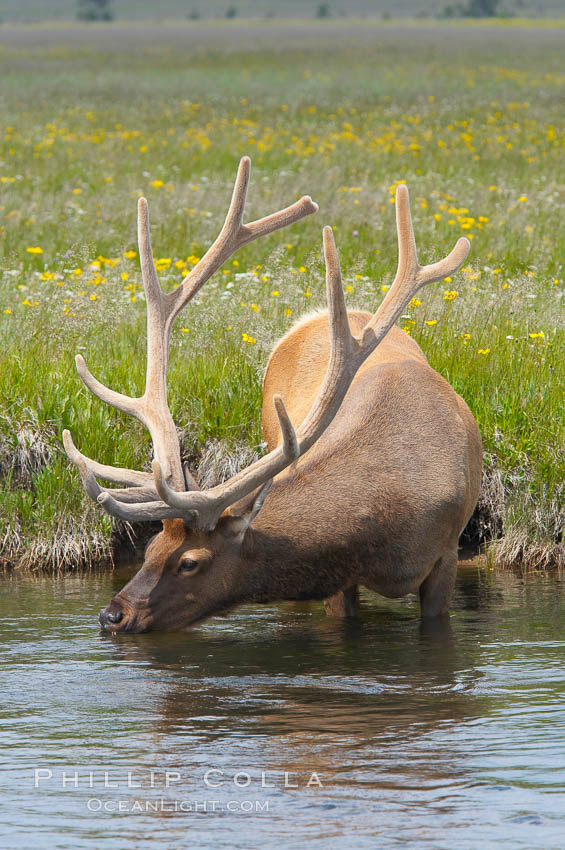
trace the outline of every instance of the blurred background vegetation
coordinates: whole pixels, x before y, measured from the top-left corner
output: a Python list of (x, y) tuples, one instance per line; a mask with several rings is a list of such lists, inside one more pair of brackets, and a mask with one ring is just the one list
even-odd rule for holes
[(197, 19), (226, 18), (322, 18), (364, 16), (383, 18), (424, 18), (442, 16), (492, 17), (496, 15), (522, 17), (559, 17), (564, 14), (563, 0), (464, 0), (458, 3), (445, 0), (330, 0), (323, 2), (316, 0), (229, 0), (162, 0), (157, 4), (149, 0), (0, 0), (0, 21), (36, 23), (46, 21), (70, 21), (78, 17), (84, 20), (133, 19), (148, 19), (159, 20), (181, 18)]

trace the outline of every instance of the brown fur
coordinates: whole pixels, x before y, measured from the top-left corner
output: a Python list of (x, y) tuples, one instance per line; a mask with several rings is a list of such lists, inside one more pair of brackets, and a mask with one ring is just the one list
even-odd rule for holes
[[(392, 598), (419, 591), (423, 617), (444, 614), (448, 609), (455, 578), (458, 539), (477, 502), (481, 478), (482, 450), (478, 428), (468, 407), (443, 378), (429, 366), (419, 346), (402, 331), (394, 327), (358, 371), (334, 419), (311, 449), (277, 476), (260, 512), (255, 516), (255, 492), (227, 510), (213, 532), (185, 528), (181, 520), (165, 521), (163, 530), (150, 545), (142, 569), (102, 613), (124, 614), (118, 623), (102, 622), (112, 631), (176, 628), (190, 625), (246, 601), (325, 599), (328, 612), (340, 615), (352, 614), (358, 584)], [(264, 382), (263, 430), (270, 450), (281, 437), (271, 401), (274, 394), (280, 392), (293, 422), (299, 423), (310, 408), (324, 375), (329, 355), (328, 314), (321, 313), (300, 322), (277, 344), (269, 360)], [(348, 313), (352, 332), (357, 335), (372, 316), (356, 311)], [(192, 574), (178, 572), (184, 558), (197, 566)]]

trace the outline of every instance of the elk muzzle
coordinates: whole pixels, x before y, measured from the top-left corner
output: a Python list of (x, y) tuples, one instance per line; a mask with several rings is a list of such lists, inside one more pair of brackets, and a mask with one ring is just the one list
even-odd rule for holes
[(144, 606), (139, 608), (131, 606), (128, 602), (115, 596), (106, 608), (100, 610), (99, 617), (99, 621), (102, 627), (107, 630), (114, 633), (119, 632), (139, 633), (149, 631), (152, 625), (152, 619), (147, 608)]

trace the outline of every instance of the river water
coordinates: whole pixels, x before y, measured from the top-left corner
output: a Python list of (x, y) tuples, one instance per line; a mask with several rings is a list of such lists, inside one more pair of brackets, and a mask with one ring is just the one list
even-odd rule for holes
[(173, 848), (342, 847), (490, 848), (565, 848), (565, 586), (558, 575), (520, 576), (468, 567), (460, 571), (450, 626), (437, 630), (421, 627), (416, 600), (390, 601), (365, 593), (359, 619), (345, 624), (325, 617), (321, 604), (248, 606), (187, 633), (111, 636), (98, 630), (97, 612), (128, 577), (123, 572), (53, 579), (7, 576), (0, 580), (0, 702), (1, 746), (0, 847), (5, 848)]

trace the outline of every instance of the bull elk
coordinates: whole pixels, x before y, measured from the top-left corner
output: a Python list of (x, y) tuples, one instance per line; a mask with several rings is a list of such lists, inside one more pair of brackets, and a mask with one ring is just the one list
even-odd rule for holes
[[(152, 256), (146, 200), (140, 199), (138, 209), (139, 252), (147, 309), (147, 369), (144, 395), (135, 399), (108, 389), (93, 377), (80, 354), (75, 358), (79, 375), (94, 396), (141, 421), (150, 431), (154, 452), (152, 473), (112, 467), (91, 460), (77, 450), (68, 431), (63, 434), (65, 449), (78, 468), (86, 492), (110, 514), (127, 521), (162, 520), (163, 530), (150, 540), (141, 569), (100, 614), (101, 625), (113, 632), (184, 628), (245, 602), (324, 599), (328, 612), (343, 616), (353, 614), (358, 584), (391, 598), (419, 591), (422, 617), (446, 614), (455, 581), (459, 535), (473, 512), (481, 481), (481, 438), (469, 407), (428, 363), (416, 341), (393, 325), (420, 287), (455, 273), (466, 257), (470, 244), (462, 237), (445, 260), (422, 267), (418, 263), (406, 186), (397, 187), (396, 205), (399, 257), (396, 278), (375, 314), (346, 310), (339, 262), (331, 227), (323, 228), (328, 311), (303, 318), (281, 339), (270, 356), (264, 380), (262, 422), (268, 453), (221, 485), (202, 491), (182, 461), (177, 432), (167, 404), (166, 381), (170, 333), (174, 318), (213, 273), (241, 246), (318, 210), (308, 196), (285, 209), (248, 225), (242, 222), (250, 170), (250, 159), (242, 158), (227, 216), (218, 238), (180, 286), (168, 294), (161, 289)], [(122, 485), (124, 489), (102, 489), (96, 478)]]

